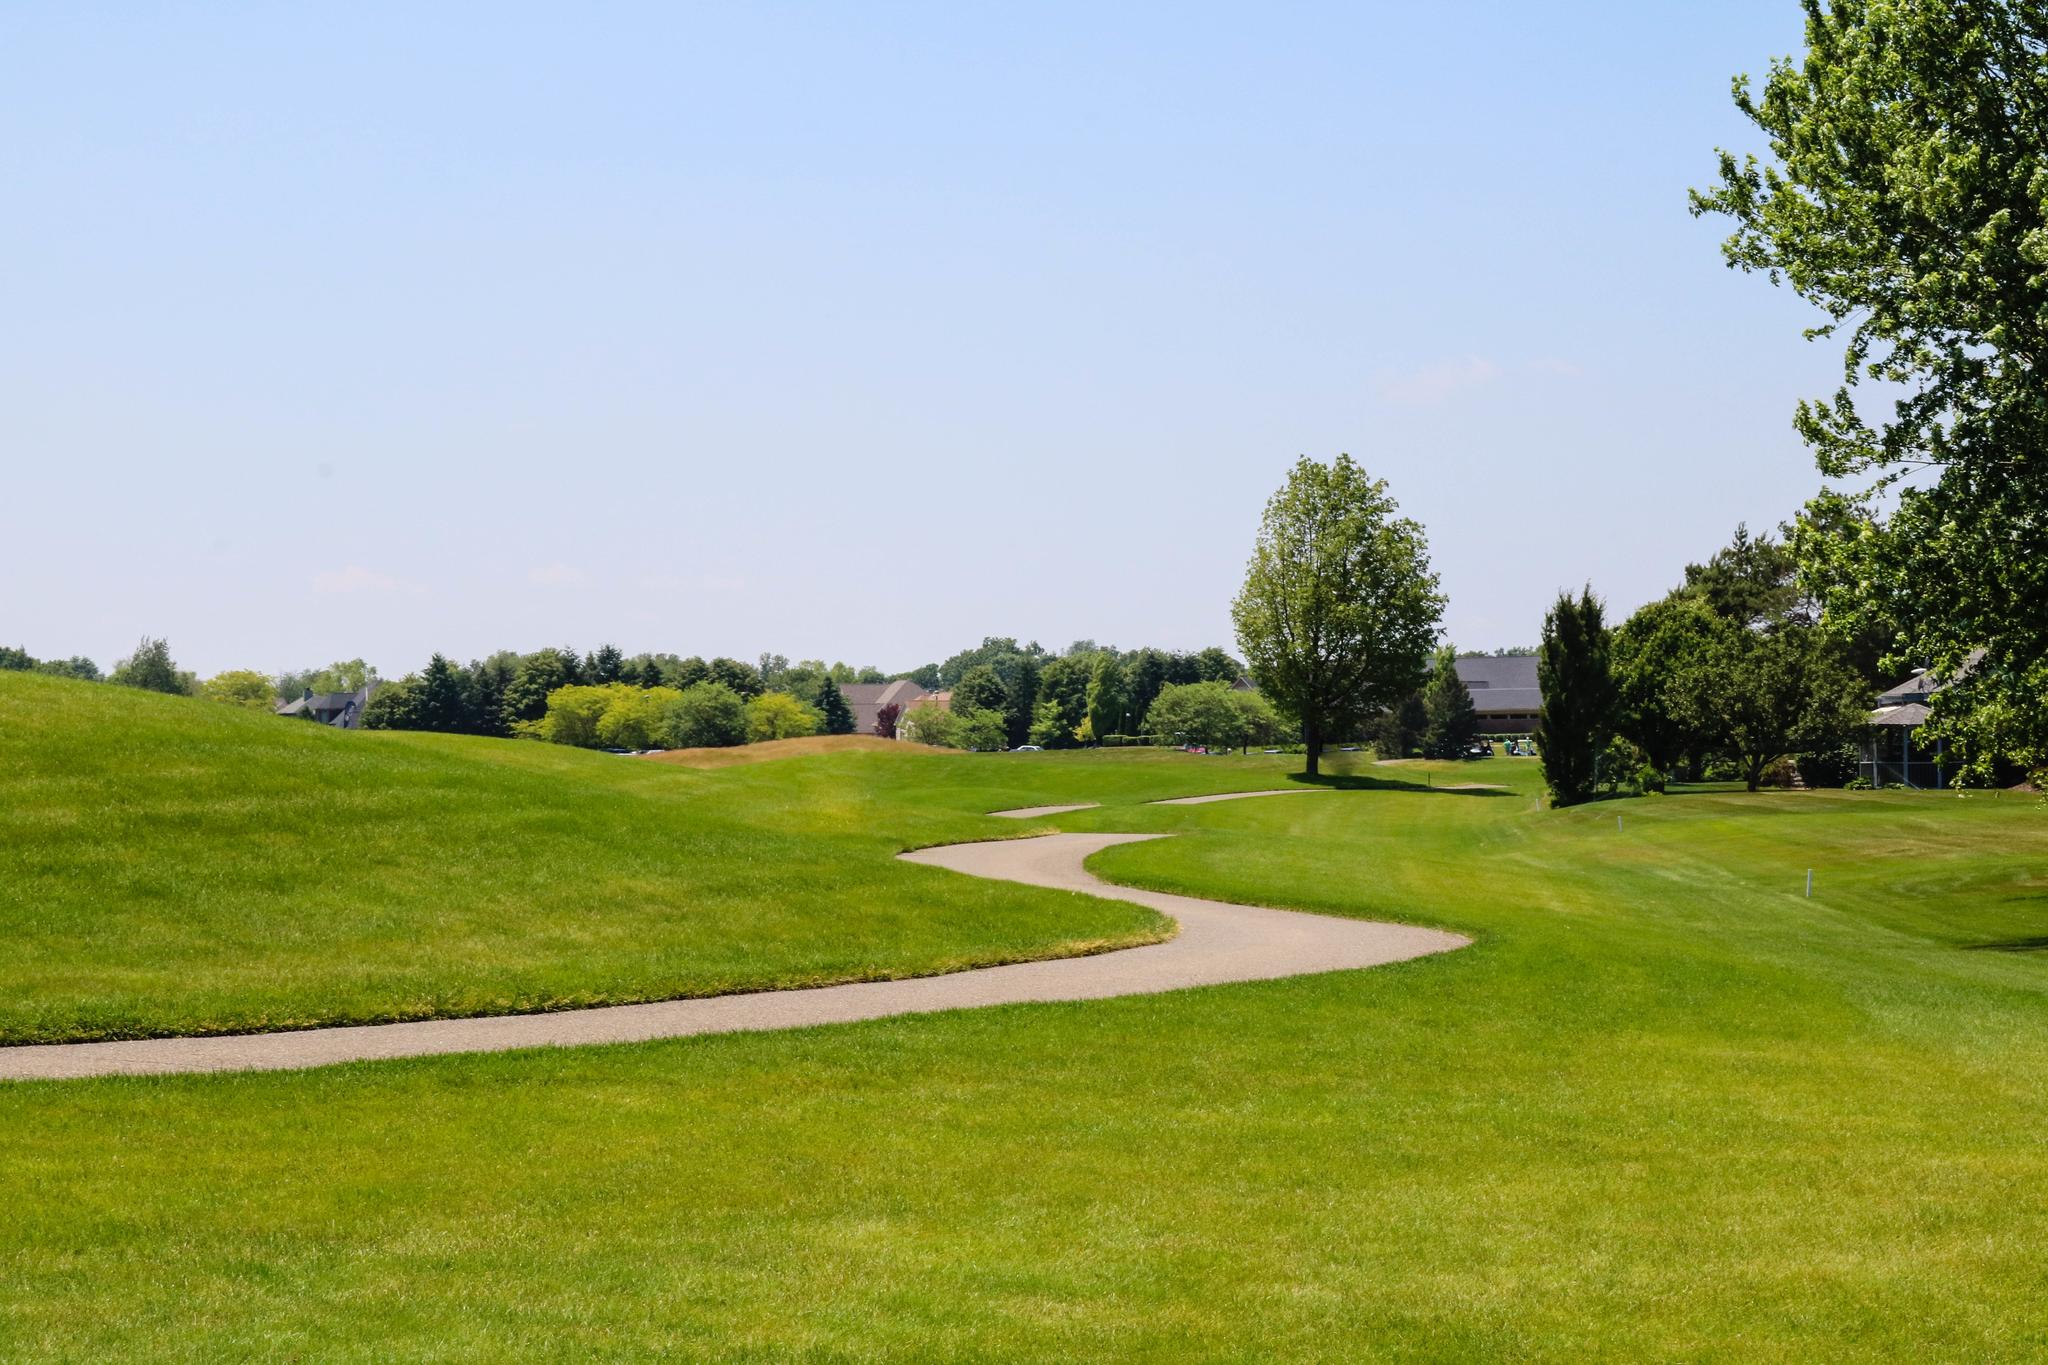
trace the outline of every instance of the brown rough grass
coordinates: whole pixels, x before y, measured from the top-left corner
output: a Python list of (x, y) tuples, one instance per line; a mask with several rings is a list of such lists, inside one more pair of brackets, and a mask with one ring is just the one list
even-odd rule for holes
[(790, 758), (850, 752), (950, 753), (955, 751), (903, 741), (893, 741), (870, 735), (808, 736), (736, 746), (673, 750), (644, 756), (649, 760), (702, 769), (710, 769)]

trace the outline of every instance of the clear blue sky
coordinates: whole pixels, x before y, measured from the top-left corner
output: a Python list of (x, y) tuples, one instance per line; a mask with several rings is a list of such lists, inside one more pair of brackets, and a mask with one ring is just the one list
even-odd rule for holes
[(1754, 145), (1727, 100), (1729, 76), (1799, 47), (1794, 0), (1714, 4), (1188, 6), (14, 6), (0, 20), (0, 643), (110, 662), (144, 633), (167, 635), (185, 667), (287, 669), (360, 654), (396, 676), (427, 658), (561, 643), (750, 657), (763, 650), (904, 669), (994, 634), (1187, 647), (1229, 641), (1228, 609), (1265, 499), (1296, 455), (1352, 452), (1426, 525), (1460, 646), (1532, 642), (1553, 592), (1589, 579), (1619, 613), (1659, 594), (1743, 521), (1774, 525), (1818, 485), (1788, 420), (1796, 397), (1833, 388), (1834, 349), (1800, 341), (1801, 304), (1719, 263), (1720, 225), (1689, 219), (1683, 192), (1711, 176), (1715, 145)]

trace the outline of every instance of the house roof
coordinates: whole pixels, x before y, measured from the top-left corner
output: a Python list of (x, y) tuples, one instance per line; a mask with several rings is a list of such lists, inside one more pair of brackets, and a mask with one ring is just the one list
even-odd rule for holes
[(920, 685), (906, 678), (879, 684), (840, 684), (840, 689), (853, 714), (856, 734), (873, 734), (879, 712), (884, 706), (895, 705), (907, 711), (911, 705), (929, 695)]
[(1877, 706), (1882, 707), (1923, 700), (1962, 677), (1966, 677), (1983, 656), (1984, 652), (1981, 648), (1971, 652), (1963, 661), (1954, 678), (1938, 678), (1930, 670), (1917, 670), (1909, 677), (1877, 697)]
[(1924, 723), (1929, 715), (1928, 706), (1914, 702), (1884, 706), (1872, 711), (1869, 717), (1869, 723), (1875, 726), (1916, 727)]
[(1482, 715), (1505, 713), (1532, 713), (1540, 710), (1542, 699), (1538, 678), (1537, 659), (1533, 656), (1465, 655), (1455, 659), (1455, 670), (1470, 692), (1477, 712)]

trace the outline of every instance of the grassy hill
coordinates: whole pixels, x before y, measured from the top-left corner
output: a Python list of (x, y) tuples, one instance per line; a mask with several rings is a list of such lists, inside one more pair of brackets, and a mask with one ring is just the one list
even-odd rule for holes
[(1152, 939), (1163, 927), (1141, 908), (994, 884), (951, 885), (888, 856), (912, 844), (990, 835), (972, 802), (893, 809), (954, 755), (899, 756), (881, 788), (845, 785), (828, 758), (805, 760), (751, 795), (686, 769), (529, 743), (418, 735), (344, 733), (197, 700), (0, 672), (0, 964), (0, 1043), (260, 1029), (553, 1008), (911, 974)]
[[(526, 884), (594, 875), (581, 850), (630, 811), (670, 842), (640, 865), (729, 887), (728, 922), (766, 888), (823, 913), (798, 883), (748, 883), (756, 849), (812, 844), (816, 875), (881, 876), (896, 845), (992, 832), (971, 810), (1097, 799), (1057, 827), (1175, 830), (1177, 839), (1112, 848), (1094, 864), (1113, 878), (1206, 895), (1446, 924), (1477, 936), (1471, 949), (1384, 969), (1076, 1005), (1024, 1006), (780, 1034), (355, 1066), (302, 1073), (0, 1087), (0, 1355), (125, 1356), (879, 1358), (1966, 1360), (2036, 1357), (2048, 1341), (2038, 1250), (2048, 1239), (2048, 810), (2016, 796), (1697, 792), (1558, 812), (1539, 808), (1533, 762), (1362, 769), (1333, 792), (1300, 799), (1145, 808), (1147, 796), (1279, 785), (1277, 762), (1161, 754), (815, 757), (700, 774), (527, 748), (370, 736), (293, 737), (281, 773), (413, 771), (412, 838), (452, 843), (473, 868), (504, 828), (558, 833)], [(210, 717), (169, 756), (97, 735), (78, 778), (0, 770), (44, 812), (6, 826), (5, 856), (126, 896), (130, 844), (190, 843), (173, 884), (234, 886), (242, 903), (343, 905), (320, 887), (341, 856), (268, 864), (242, 847), (246, 755), (215, 762), (255, 731)], [(181, 839), (95, 803), (212, 771), (209, 798), (180, 797)], [(902, 955), (973, 926), (947, 913), (985, 888), (942, 876), (898, 935)], [(112, 907), (146, 929), (175, 902), (137, 895)], [(520, 814), (492, 826), (470, 800), (420, 795), (478, 790)], [(580, 948), (551, 959), (564, 981), (597, 957)], [(0, 733), (15, 738), (23, 690), (9, 689)], [(1431, 789), (1429, 781), (1503, 783), (1507, 793)]]

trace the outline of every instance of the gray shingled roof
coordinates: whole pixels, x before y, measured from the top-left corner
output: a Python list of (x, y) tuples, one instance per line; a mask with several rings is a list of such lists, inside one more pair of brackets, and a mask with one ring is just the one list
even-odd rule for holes
[(1537, 659), (1533, 656), (1466, 655), (1455, 659), (1455, 669), (1471, 693), (1476, 709), (1480, 715), (1507, 713), (1534, 713), (1541, 709), (1541, 693), (1538, 681)]

